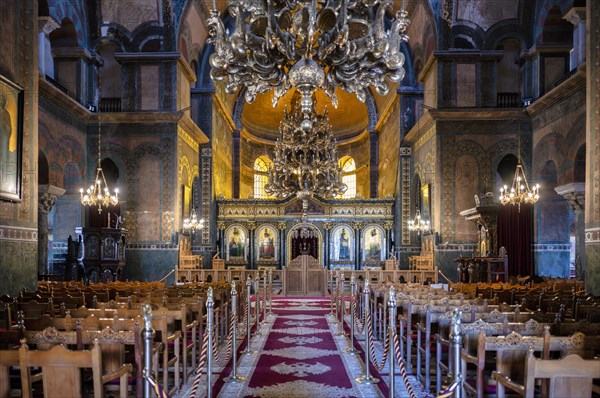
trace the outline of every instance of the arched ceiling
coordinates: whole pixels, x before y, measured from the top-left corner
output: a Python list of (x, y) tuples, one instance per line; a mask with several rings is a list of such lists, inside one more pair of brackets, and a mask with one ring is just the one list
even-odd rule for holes
[[(339, 141), (350, 139), (362, 133), (369, 125), (368, 113), (366, 105), (357, 100), (355, 94), (350, 94), (338, 88), (337, 93), (339, 104), (336, 110), (329, 99), (321, 89), (316, 91), (317, 112), (321, 115), (326, 107), (335, 137)], [(253, 103), (243, 105), (241, 121), (244, 129), (253, 136), (274, 142), (279, 135), (279, 126), (284, 114), (284, 109), (291, 109), (291, 102), (295, 90), (290, 90), (279, 102), (276, 107), (271, 106), (272, 92), (260, 94)]]

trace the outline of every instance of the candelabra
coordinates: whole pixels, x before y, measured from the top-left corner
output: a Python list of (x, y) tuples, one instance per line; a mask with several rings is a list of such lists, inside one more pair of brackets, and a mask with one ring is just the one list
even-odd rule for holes
[(235, 26), (230, 35), (219, 15), (215, 0), (207, 20), (208, 30), (216, 51), (210, 56), (211, 77), (215, 82), (224, 81), (226, 92), (232, 94), (242, 87), (246, 88), (245, 98), (248, 103), (254, 101), (257, 94), (273, 90), (273, 106), (293, 86), (303, 94), (303, 106), (309, 109), (313, 92), (319, 87), (331, 98), (333, 105), (337, 106), (336, 88), (340, 87), (349, 93), (355, 93), (360, 101), (365, 102), (368, 87), (374, 87), (379, 94), (386, 95), (389, 90), (389, 82), (397, 83), (406, 75), (403, 66), (405, 59), (400, 48), (402, 42), (409, 41), (405, 33), (410, 23), (403, 5), (392, 20), (390, 30), (385, 30), (386, 12), (394, 3), (390, 0), (301, 0), (265, 1), (229, 0), (229, 13), (235, 20)]
[(331, 126), (328, 121), (326, 112), (319, 116), (313, 106), (308, 113), (304, 113), (298, 102), (291, 112), (286, 111), (280, 126), (280, 136), (277, 140), (274, 152), (273, 166), (268, 170), (268, 181), (264, 189), (267, 194), (280, 198), (284, 198), (295, 195), (304, 200), (315, 194), (325, 198), (331, 198), (341, 195), (346, 191), (347, 187), (342, 181), (340, 168), (338, 163), (335, 139), (332, 136)]

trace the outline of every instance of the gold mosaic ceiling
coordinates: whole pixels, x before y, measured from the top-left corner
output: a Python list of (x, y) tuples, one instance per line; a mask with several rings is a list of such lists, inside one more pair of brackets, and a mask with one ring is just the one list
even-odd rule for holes
[[(366, 105), (358, 101), (355, 95), (338, 89), (337, 93), (339, 104), (337, 110), (332, 106), (331, 102), (322, 90), (316, 90), (317, 113), (323, 113), (326, 106), (328, 112), (329, 120), (335, 136), (338, 141), (347, 140), (360, 134), (368, 127), (368, 117)], [(244, 105), (242, 116), (242, 125), (246, 131), (257, 138), (275, 141), (279, 134), (279, 126), (284, 114), (284, 109), (291, 109), (291, 101), (295, 90), (290, 90), (279, 102), (278, 106), (273, 108), (271, 102), (272, 96), (271, 92), (258, 95), (254, 103)]]

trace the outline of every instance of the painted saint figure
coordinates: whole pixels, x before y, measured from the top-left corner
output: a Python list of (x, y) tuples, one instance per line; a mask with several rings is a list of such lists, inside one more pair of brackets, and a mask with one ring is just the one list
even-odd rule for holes
[(346, 234), (346, 230), (342, 228), (340, 235), (339, 257), (340, 260), (346, 260), (350, 259), (349, 240)]
[(263, 237), (261, 238), (259, 250), (259, 258), (264, 259), (270, 259), (274, 258), (274, 240), (270, 233), (268, 229), (265, 229), (264, 232)]
[(235, 226), (234, 228), (229, 241), (229, 259), (235, 259), (244, 258), (245, 254), (245, 248), (243, 240), (243, 235)]

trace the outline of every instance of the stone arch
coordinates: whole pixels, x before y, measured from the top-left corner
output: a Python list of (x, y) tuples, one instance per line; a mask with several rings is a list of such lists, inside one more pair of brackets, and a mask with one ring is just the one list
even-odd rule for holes
[(48, 7), (50, 15), (57, 21), (61, 21), (61, 27), (65, 19), (69, 20), (73, 25), (78, 47), (87, 48), (88, 32), (87, 21), (82, 2), (74, 2), (67, 0), (48, 0)]
[(537, 177), (545, 165), (547, 161), (552, 160), (557, 166), (563, 164), (564, 158), (564, 140), (562, 135), (556, 132), (552, 132), (544, 136), (535, 147), (533, 153), (533, 175)]

